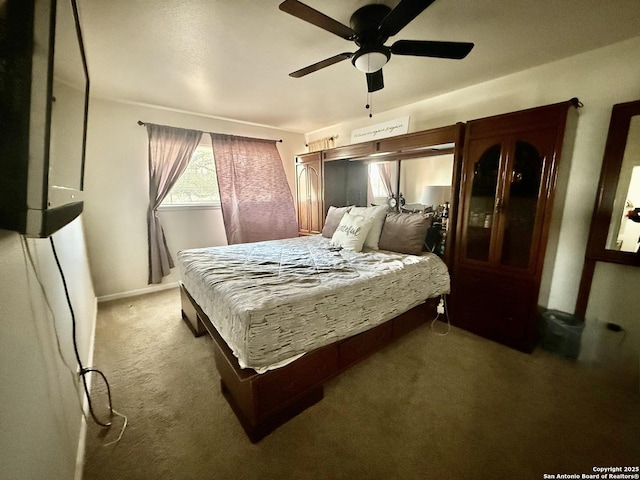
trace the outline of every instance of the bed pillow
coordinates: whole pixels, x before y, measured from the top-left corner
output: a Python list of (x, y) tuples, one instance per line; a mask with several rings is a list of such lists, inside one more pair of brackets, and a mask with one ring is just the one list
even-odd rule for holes
[(353, 206), (341, 207), (330, 206), (325, 219), (324, 226), (322, 232), (322, 236), (331, 239), (342, 218), (344, 214), (350, 210)]
[(373, 218), (353, 215), (346, 211), (343, 216), (331, 239), (331, 245), (341, 247), (347, 250), (358, 252), (362, 251), (365, 240), (373, 222)]
[(379, 241), (388, 208), (388, 207), (384, 205), (382, 206), (360, 207), (354, 207), (349, 211), (353, 215), (357, 215), (372, 218), (373, 222), (370, 229), (364, 244), (365, 247), (377, 250), (379, 247)]
[(386, 216), (379, 242), (379, 248), (386, 250), (409, 254), (418, 255), (422, 253), (426, 233), (431, 223), (431, 218), (419, 213), (407, 213), (389, 212)]

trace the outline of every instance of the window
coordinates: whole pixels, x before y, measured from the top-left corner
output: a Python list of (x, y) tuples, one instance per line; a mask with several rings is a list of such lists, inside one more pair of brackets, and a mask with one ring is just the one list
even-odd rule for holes
[(162, 202), (162, 207), (181, 206), (220, 206), (220, 200), (212, 146), (208, 135), (203, 135), (203, 138), (191, 157), (189, 164), (169, 193)]

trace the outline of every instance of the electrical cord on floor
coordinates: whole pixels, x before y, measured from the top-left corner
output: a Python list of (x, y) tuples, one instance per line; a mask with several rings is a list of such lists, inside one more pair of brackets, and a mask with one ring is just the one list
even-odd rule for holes
[(96, 373), (100, 375), (104, 381), (107, 389), (108, 401), (108, 407), (110, 412), (110, 416), (113, 417), (112, 401), (110, 387), (105, 375), (100, 371), (96, 369), (84, 367), (79, 352), (77, 342), (77, 328), (75, 314), (70, 297), (66, 279), (56, 251), (54, 241), (52, 236), (49, 237), (51, 247), (56, 264), (61, 277), (67, 303), (70, 311), (72, 323), (72, 336), (74, 351), (77, 363), (80, 370), (79, 374), (82, 380), (83, 385), (87, 400), (89, 409), (91, 416), (96, 424), (102, 427), (107, 428), (111, 426), (111, 421), (103, 422), (98, 419), (94, 411), (92, 401), (87, 382), (86, 373)]
[[(431, 325), (431, 330), (437, 335), (441, 336), (445, 336), (449, 334), (451, 330), (451, 326), (448, 314), (448, 309), (446, 306), (446, 297), (443, 293), (441, 296), (440, 302), (437, 307), (437, 313), (436, 317), (432, 320)], [(447, 330), (444, 332), (437, 332), (434, 328), (435, 322), (439, 319), (441, 314), (444, 314), (446, 319), (447, 325)]]
[(103, 444), (103, 447), (105, 447), (118, 443), (121, 439), (123, 435), (128, 423), (128, 419), (125, 415), (121, 414), (115, 410), (116, 409), (111, 408), (111, 412), (122, 418), (123, 418), (123, 426), (120, 432), (118, 437), (114, 440), (105, 444)]

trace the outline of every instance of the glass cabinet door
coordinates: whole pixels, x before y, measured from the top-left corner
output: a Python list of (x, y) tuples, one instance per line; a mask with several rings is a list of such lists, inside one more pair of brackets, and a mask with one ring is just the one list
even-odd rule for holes
[(466, 166), (465, 191), (461, 258), (462, 262), (481, 263), (513, 269), (533, 269), (535, 265), (546, 199), (546, 183), (549, 167), (546, 160), (553, 147), (554, 135), (545, 131), (503, 138), (501, 142), (495, 139), (483, 139), (470, 142), (468, 153), (469, 161)]
[(540, 189), (542, 181), (544, 162), (544, 156), (535, 144), (522, 140), (515, 140), (515, 148), (512, 144), (504, 176), (505, 186), (503, 195), (500, 201), (501, 237), (500, 264), (506, 266), (527, 269), (530, 265), (533, 244), (538, 224), (536, 220), (539, 209)]
[(491, 258), (492, 239), (495, 225), (494, 214), (496, 199), (499, 193), (498, 189), (502, 147), (500, 143), (477, 142), (469, 149), (470, 157), (478, 160), (468, 162), (466, 174), (467, 181), (471, 185), (467, 189), (467, 193), (463, 232), (464, 243), (463, 252), (464, 258), (472, 261), (489, 262)]

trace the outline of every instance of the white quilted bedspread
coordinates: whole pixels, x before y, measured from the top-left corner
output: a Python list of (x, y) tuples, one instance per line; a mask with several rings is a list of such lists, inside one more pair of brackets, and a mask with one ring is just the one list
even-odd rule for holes
[(449, 275), (446, 265), (436, 255), (429, 253), (417, 256), (384, 251), (366, 250), (360, 253), (330, 247), (329, 239), (317, 235), (280, 240), (187, 250), (177, 254), (183, 284), (210, 319), (237, 357), (242, 368), (254, 368), (258, 373), (283, 365), (309, 351), (359, 333), (391, 319), (430, 298), (449, 292)]

